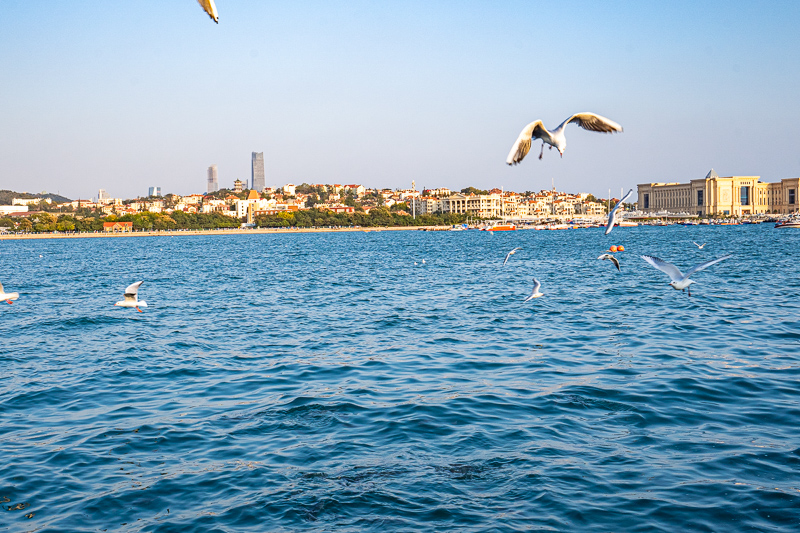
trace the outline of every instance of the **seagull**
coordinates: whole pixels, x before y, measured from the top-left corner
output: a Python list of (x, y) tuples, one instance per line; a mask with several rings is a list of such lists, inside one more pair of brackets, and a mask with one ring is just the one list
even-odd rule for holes
[(540, 286), (541, 288), (541, 283), (533, 277), (534, 285), (533, 290), (530, 296), (529, 296), (525, 299), (523, 303), (524, 303), (532, 299), (537, 298), (544, 295), (542, 294), (544, 293), (539, 292)]
[(698, 248), (702, 250), (707, 243), (704, 243), (701, 245), (693, 241), (693, 245), (694, 243)]
[(686, 274), (682, 274), (678, 268), (672, 264), (656, 257), (644, 255), (640, 257), (656, 268), (667, 274), (671, 278), (670, 286), (677, 290), (681, 290), (688, 289), (689, 296), (691, 296), (690, 285), (696, 282), (689, 279), (690, 275), (705, 269), (714, 264), (732, 257), (732, 253), (728, 255), (703, 263), (697, 265), (689, 269)]
[(2, 283), (0, 283), (0, 301), (5, 300), (8, 304), (12, 304), (12, 300), (15, 300), (19, 298), (19, 294), (15, 292), (13, 293), (5, 293)]
[(198, 2), (205, 11), (210, 17), (213, 20), (218, 24), (219, 20), (217, 9), (215, 5), (214, 0), (198, 0)]
[(519, 247), (518, 247), (508, 252), (508, 253), (505, 258), (503, 265), (504, 266), (512, 255), (516, 253), (517, 251), (523, 249)]
[(606, 253), (598, 257), (598, 259), (603, 260), (610, 260), (616, 267), (618, 271), (622, 271), (620, 269), (620, 264), (617, 258), (610, 254)]
[(566, 125), (573, 122), (582, 128), (591, 131), (607, 133), (622, 132), (623, 128), (615, 122), (594, 113), (585, 112), (575, 114), (560, 124), (556, 129), (551, 132), (546, 129), (541, 120), (534, 121), (526, 126), (522, 131), (513, 146), (507, 158), (506, 163), (511, 165), (520, 163), (530, 150), (533, 139), (542, 139), (542, 146), (539, 159), (542, 160), (544, 145), (549, 144), (551, 149), (555, 146), (562, 158), (566, 145), (566, 139), (564, 133)]
[(144, 301), (138, 301), (138, 289), (144, 281), (140, 281), (130, 285), (125, 289), (124, 300), (113, 304), (116, 306), (130, 308), (132, 307), (137, 309), (141, 313), (140, 307), (147, 307), (147, 303)]
[(607, 226), (605, 231), (605, 235), (609, 234), (612, 230), (615, 222), (615, 218), (617, 209), (633, 194), (633, 189), (630, 189), (626, 195), (615, 204), (614, 208), (610, 212), (608, 216)]

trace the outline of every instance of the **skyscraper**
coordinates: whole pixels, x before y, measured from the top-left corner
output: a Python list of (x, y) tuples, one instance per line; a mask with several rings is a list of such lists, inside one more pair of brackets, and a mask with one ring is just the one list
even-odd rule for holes
[(161, 195), (161, 188), (157, 186), (150, 186), (148, 190), (148, 196), (153, 196), (160, 197)]
[(207, 187), (207, 193), (211, 193), (218, 190), (218, 182), (217, 165), (212, 165), (208, 168)]
[(98, 202), (102, 202), (104, 200), (108, 199), (109, 197), (105, 190), (106, 189), (99, 189), (98, 194)]
[(252, 152), (252, 159), (251, 184), (251, 189), (261, 192), (265, 186), (265, 176), (263, 152)]

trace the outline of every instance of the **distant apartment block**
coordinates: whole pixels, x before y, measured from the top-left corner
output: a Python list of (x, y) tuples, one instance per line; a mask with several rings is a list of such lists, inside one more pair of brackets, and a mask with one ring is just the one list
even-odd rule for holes
[(155, 186), (151, 186), (148, 190), (148, 196), (151, 197), (158, 197), (162, 196), (161, 189), (161, 187)]
[(99, 189), (98, 194), (98, 203), (102, 202), (104, 200), (108, 199), (109, 197), (105, 189)]
[(218, 178), (217, 165), (212, 165), (208, 168), (207, 187), (207, 193), (213, 193), (219, 189), (218, 182)]
[(264, 159), (263, 152), (252, 152), (251, 184), (251, 189), (255, 190), (260, 193), (265, 187), (265, 180)]

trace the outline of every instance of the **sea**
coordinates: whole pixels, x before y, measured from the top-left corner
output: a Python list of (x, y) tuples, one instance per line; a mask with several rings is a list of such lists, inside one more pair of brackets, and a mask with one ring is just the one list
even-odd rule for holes
[[(0, 282), (20, 299), (0, 310), (0, 531), (74, 532), (268, 532), (454, 531), (772, 532), (800, 530), (800, 231), (763, 225), (617, 228), (607, 237), (601, 228), (554, 231), (374, 231), (0, 241)], [(683, 269), (730, 253), (732, 257), (693, 275), (692, 295), (670, 288), (668, 277), (639, 258), (644, 254), (657, 256)], [(142, 310), (114, 307), (128, 285), (141, 280)], [(612, 245), (622, 245), (621, 271), (597, 257)], [(535, 278), (544, 296), (525, 302)], [(502, 266), (508, 250), (522, 248)]]

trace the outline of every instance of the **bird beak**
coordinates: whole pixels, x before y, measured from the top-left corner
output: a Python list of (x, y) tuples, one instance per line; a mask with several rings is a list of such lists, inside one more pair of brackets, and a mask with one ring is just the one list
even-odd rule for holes
[(560, 153), (560, 157), (563, 158), (563, 152), (558, 152)]

